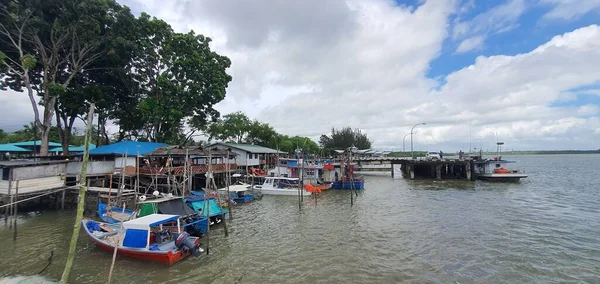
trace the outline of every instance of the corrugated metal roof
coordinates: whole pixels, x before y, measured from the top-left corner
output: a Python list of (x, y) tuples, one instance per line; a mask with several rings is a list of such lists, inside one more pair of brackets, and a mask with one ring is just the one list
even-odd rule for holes
[[(34, 141), (27, 141), (23, 142), (9, 143), (9, 144), (17, 146), (41, 146), (41, 140), (38, 140)], [(62, 145), (60, 143), (52, 142), (48, 142), (48, 146), (51, 147), (57, 147)]]
[(22, 148), (14, 145), (15, 144), (0, 144), (0, 152), (31, 152), (31, 150)]
[[(261, 154), (274, 154), (278, 153), (278, 151), (277, 150), (261, 146), (248, 144), (228, 143), (221, 142), (217, 142), (209, 146), (211, 147), (218, 146), (222, 146), (234, 148), (245, 151), (245, 152)], [(279, 154), (280, 153), (284, 153), (286, 152), (279, 151)]]
[(0, 168), (9, 168), (20, 167), (35, 166), (44, 165), (57, 164), (66, 163), (69, 161), (67, 160), (44, 160), (40, 161), (22, 160), (13, 160), (9, 161), (0, 161)]
[(151, 152), (162, 146), (168, 146), (164, 143), (129, 141), (122, 141), (120, 142), (100, 147), (90, 150), (90, 155), (118, 155), (122, 156), (126, 154), (130, 156), (141, 155)]
[[(184, 156), (187, 154), (191, 156), (204, 156), (209, 157), (209, 149), (199, 146), (186, 146), (188, 147), (180, 146), (163, 146), (165, 147), (160, 147), (150, 152), (146, 153), (147, 156)], [(212, 151), (211, 155), (215, 156), (227, 156), (227, 151)]]

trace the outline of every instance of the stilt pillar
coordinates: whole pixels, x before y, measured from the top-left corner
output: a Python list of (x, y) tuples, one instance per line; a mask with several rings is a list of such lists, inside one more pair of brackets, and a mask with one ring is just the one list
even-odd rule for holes
[(415, 177), (414, 165), (410, 165), (409, 168), (410, 179), (414, 179)]
[(436, 177), (439, 181), (441, 178), (442, 167), (441, 165), (437, 165), (439, 166), (436, 166)]
[(465, 168), (466, 176), (467, 180), (472, 180), (471, 167), (471, 162), (467, 162)]
[(66, 189), (62, 191), (61, 198), (61, 210), (64, 210), (65, 206), (65, 201)]

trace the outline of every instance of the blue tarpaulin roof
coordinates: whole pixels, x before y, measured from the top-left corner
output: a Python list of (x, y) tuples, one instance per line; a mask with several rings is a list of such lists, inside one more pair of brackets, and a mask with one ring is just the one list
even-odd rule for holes
[(14, 145), (15, 144), (0, 144), (0, 152), (31, 152), (31, 150), (22, 148)]
[(159, 147), (166, 146), (168, 145), (164, 143), (145, 142), (131, 141), (122, 141), (116, 143), (100, 147), (90, 150), (90, 155), (123, 155), (127, 154), (131, 156), (140, 155), (153, 151)]
[[(69, 152), (84, 152), (84, 146), (70, 146), (69, 148)], [(62, 147), (57, 147), (49, 149), (49, 152), (61, 152), (63, 151)], [(96, 148), (96, 145), (91, 143), (90, 144), (90, 150)]]

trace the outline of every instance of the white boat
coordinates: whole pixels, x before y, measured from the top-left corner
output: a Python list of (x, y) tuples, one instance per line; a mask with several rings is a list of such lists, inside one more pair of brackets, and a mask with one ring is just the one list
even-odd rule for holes
[[(286, 195), (297, 196), (299, 193), (299, 188), (300, 186), (298, 178), (276, 177), (265, 177), (265, 182), (261, 185), (254, 185), (252, 189), (260, 191), (264, 195)], [(307, 196), (312, 194), (304, 189), (301, 190), (302, 195)]]
[(503, 165), (511, 163), (515, 163), (514, 161), (498, 160), (486, 160), (482, 161), (475, 161), (474, 163), (475, 167), (474, 171), (477, 179), (488, 181), (512, 182), (516, 182), (523, 178), (527, 178), (528, 175), (518, 170), (514, 169), (506, 169)]

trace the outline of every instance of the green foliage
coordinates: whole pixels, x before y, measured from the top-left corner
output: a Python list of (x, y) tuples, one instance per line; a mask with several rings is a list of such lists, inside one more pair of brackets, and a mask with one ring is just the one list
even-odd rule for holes
[(213, 106), (224, 99), (226, 87), (232, 78), (225, 71), (231, 64), (229, 59), (210, 50), (209, 44), (210, 38), (192, 33), (175, 33), (167, 23), (143, 13), (136, 23), (135, 33), (138, 50), (132, 62), (132, 77), (137, 85), (137, 89), (140, 96), (137, 111), (142, 122), (145, 135), (150, 141), (177, 142), (183, 124), (187, 119), (196, 129), (203, 129), (208, 122), (220, 116)]
[[(37, 61), (35, 57), (35, 56), (27, 54), (28, 55), (24, 55), (21, 59), (21, 62), (22, 66), (26, 69), (34, 69), (36, 65)], [(4, 61), (2, 60), (0, 60), (0, 61)]]
[(277, 133), (268, 123), (263, 123), (256, 120), (251, 120), (243, 112), (234, 112), (226, 115), (209, 125), (206, 131), (210, 141), (214, 139), (227, 142), (253, 144), (280, 150), (292, 154), (297, 148), (305, 153), (317, 154), (321, 152), (321, 148), (313, 141), (307, 137), (295, 136), (291, 137)]
[[(252, 129), (253, 122), (242, 112), (236, 112), (225, 115), (222, 119), (218, 119), (215, 123), (213, 123), (208, 126), (207, 133), (209, 136), (209, 140), (215, 139), (228, 142), (240, 143), (244, 143), (247, 141), (248, 135)], [(261, 131), (255, 127), (254, 132)]]
[(333, 128), (330, 136), (322, 135), (319, 140), (319, 144), (324, 148), (331, 150), (343, 150), (349, 147), (354, 146), (360, 149), (371, 149), (371, 142), (368, 138), (366, 134), (361, 132), (359, 129), (354, 130), (350, 127), (346, 127), (341, 130), (337, 130)]
[(7, 57), (5, 53), (1, 51), (0, 52), (0, 64), (6, 63), (5, 62), (5, 61)]

